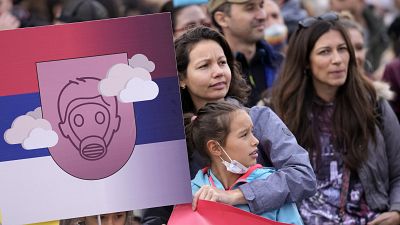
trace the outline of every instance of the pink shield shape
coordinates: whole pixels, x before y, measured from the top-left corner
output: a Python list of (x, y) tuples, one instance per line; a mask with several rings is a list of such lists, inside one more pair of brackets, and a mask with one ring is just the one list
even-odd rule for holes
[(120, 170), (130, 158), (134, 148), (136, 136), (136, 130), (133, 103), (120, 103), (115, 96), (108, 97), (100, 95), (98, 87), (100, 81), (105, 78), (109, 69), (114, 65), (120, 63), (128, 64), (127, 54), (118, 54), (61, 60), (37, 63), (37, 69), (43, 118), (50, 122), (54, 131), (58, 134), (59, 140), (57, 144), (49, 149), (51, 155), (59, 167), (69, 174), (80, 179), (95, 180), (108, 177)]

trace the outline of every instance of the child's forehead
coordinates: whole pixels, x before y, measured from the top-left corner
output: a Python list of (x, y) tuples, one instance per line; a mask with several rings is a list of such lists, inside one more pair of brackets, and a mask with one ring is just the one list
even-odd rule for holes
[[(238, 127), (233, 125), (238, 124), (242, 126), (247, 124), (252, 125), (252, 122), (250, 117), (248, 113), (243, 109), (239, 109), (234, 111), (230, 114), (231, 120), (230, 119), (231, 127), (231, 128), (236, 127)], [(245, 128), (244, 126), (243, 128)], [(240, 129), (240, 126), (239, 127)]]

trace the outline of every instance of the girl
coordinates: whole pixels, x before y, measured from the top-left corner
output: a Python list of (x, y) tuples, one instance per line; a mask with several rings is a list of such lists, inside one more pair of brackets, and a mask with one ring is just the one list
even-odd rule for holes
[[(265, 179), (275, 171), (270, 168), (264, 168), (257, 163), (258, 151), (257, 146), (259, 143), (258, 139), (253, 135), (253, 124), (250, 117), (244, 109), (237, 105), (225, 102), (220, 102), (216, 103), (209, 103), (199, 110), (196, 116), (190, 124), (186, 126), (186, 134), (189, 147), (197, 150), (209, 160), (209, 166), (199, 170), (196, 176), (192, 181), (192, 191), (193, 195), (202, 196), (201, 199), (214, 201), (218, 201), (218, 196), (211, 187), (226, 190), (231, 190), (236, 189), (241, 185), (256, 180)], [(265, 212), (260, 215), (266, 218), (282, 222), (293, 224), (302, 224), (300, 216), (294, 203), (287, 203), (278, 209)], [(247, 204), (234, 205), (244, 210), (250, 211)]]

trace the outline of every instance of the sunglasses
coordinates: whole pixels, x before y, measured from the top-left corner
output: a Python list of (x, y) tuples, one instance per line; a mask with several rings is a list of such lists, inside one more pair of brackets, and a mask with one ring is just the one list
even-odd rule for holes
[(339, 19), (339, 17), (337, 13), (333, 12), (328, 12), (316, 17), (309, 17), (302, 20), (298, 22), (299, 27), (302, 28), (307, 28), (311, 26), (317, 22), (318, 20), (327, 21), (335, 21)]

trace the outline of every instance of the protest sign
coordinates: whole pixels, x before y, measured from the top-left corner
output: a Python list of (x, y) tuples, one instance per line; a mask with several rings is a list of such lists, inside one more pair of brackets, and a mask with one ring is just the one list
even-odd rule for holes
[(2, 212), (3, 225), (33, 223), (53, 220), (183, 203), (191, 201), (190, 179), (172, 34), (169, 13), (152, 15), (12, 30), (0, 32), (0, 66), (1, 70), (0, 97), (0, 181), (0, 208)]

